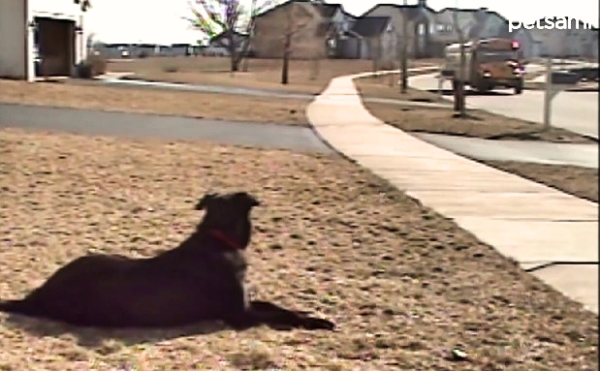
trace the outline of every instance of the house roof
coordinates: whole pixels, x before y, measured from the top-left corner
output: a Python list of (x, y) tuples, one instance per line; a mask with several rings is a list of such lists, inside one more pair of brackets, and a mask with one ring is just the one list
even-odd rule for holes
[(244, 38), (248, 37), (248, 35), (244, 33), (241, 33), (237, 31), (226, 30), (210, 38), (210, 42), (217, 41), (227, 36), (232, 32), (234, 33), (234, 37), (240, 38)]
[(322, 1), (306, 0), (289, 0), (267, 9), (257, 15), (257, 18), (262, 16), (275, 10), (283, 7), (293, 3), (309, 3), (313, 5), (319, 12), (324, 18), (330, 18), (335, 15), (336, 11), (341, 10), (344, 14), (349, 15), (343, 8), (342, 4), (332, 3), (326, 3)]
[(424, 9), (432, 13), (436, 13), (437, 12), (427, 5), (424, 6), (420, 5), (404, 5), (389, 3), (381, 3), (376, 5), (364, 12), (362, 16), (366, 16), (370, 13), (376, 9), (380, 7), (388, 7), (395, 8), (401, 11), (408, 11), (408, 16), (412, 18), (421, 14), (422, 10)]
[(352, 28), (352, 31), (357, 34), (364, 37), (370, 37), (377, 36), (384, 32), (390, 20), (390, 17), (375, 16), (371, 17), (359, 17), (355, 22)]
[(312, 3), (319, 11), (324, 18), (329, 18), (333, 17), (338, 10), (342, 10), (343, 8), (341, 4), (316, 3)]

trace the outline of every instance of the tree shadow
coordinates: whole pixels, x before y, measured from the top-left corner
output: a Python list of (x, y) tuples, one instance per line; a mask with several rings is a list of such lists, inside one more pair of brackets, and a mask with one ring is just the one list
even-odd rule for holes
[(539, 141), (544, 139), (539, 136), (545, 132), (542, 130), (535, 130), (531, 131), (515, 133), (510, 133), (494, 135), (485, 138), (491, 140), (508, 140), (510, 139), (528, 141)]
[[(513, 94), (507, 92), (495, 91), (479, 91), (467, 89), (465, 92), (465, 96), (512, 96)], [(454, 96), (454, 93), (452, 89), (441, 89), (441, 94), (444, 96)], [(428, 89), (427, 91), (434, 94), (439, 94), (440, 91), (436, 89)]]

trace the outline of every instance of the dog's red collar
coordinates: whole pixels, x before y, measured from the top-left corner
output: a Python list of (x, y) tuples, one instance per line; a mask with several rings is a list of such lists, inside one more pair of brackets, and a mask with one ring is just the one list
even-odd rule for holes
[(235, 248), (233, 249), (241, 250), (242, 246), (236, 241), (228, 236), (223, 232), (219, 230), (215, 229), (211, 229), (209, 233), (214, 237), (216, 238), (230, 247)]

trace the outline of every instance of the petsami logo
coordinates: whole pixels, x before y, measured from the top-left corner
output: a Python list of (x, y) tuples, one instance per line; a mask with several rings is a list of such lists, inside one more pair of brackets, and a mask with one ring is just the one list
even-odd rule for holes
[(531, 23), (527, 23), (518, 21), (509, 21), (509, 31), (511, 32), (523, 28), (527, 30), (531, 30), (535, 29), (540, 30), (545, 30), (557, 29), (561, 30), (578, 29), (593, 29), (594, 27), (592, 24), (583, 22), (570, 17), (545, 17), (543, 18)]

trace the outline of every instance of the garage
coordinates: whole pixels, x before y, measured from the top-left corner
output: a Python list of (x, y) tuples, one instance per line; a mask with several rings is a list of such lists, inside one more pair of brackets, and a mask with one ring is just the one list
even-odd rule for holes
[(37, 77), (67, 76), (71, 75), (72, 69), (76, 62), (75, 57), (75, 22), (71, 20), (57, 19), (42, 17), (34, 17), (35, 26), (34, 37), (34, 54), (36, 50), (39, 55), (39, 66), (36, 70)]
[(83, 14), (78, 6), (71, 1), (67, 0), (0, 0), (0, 78), (23, 79), (29, 81), (34, 81), (38, 78), (61, 76), (71, 76), (74, 71), (74, 66), (86, 57), (85, 38), (83, 26)]

